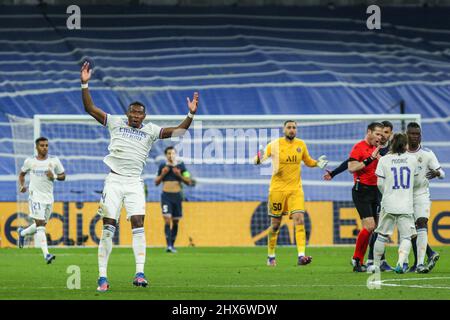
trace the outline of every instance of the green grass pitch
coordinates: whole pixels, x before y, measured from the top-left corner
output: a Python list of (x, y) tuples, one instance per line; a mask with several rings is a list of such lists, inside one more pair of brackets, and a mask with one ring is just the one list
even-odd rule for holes
[[(147, 262), (145, 271), (150, 284), (148, 288), (136, 288), (132, 286), (135, 265), (132, 248), (114, 248), (110, 257), (108, 275), (111, 286), (110, 292), (96, 293), (97, 267), (97, 250), (93, 248), (74, 248), (70, 249), (56, 248), (49, 250), (57, 256), (53, 264), (46, 265), (39, 249), (0, 249), (0, 299), (85, 299), (89, 300), (128, 299), (165, 299), (169, 300), (238, 299), (276, 300), (295, 299), (421, 299), (450, 299), (450, 247), (435, 247), (442, 256), (435, 269), (429, 274), (407, 274), (399, 275), (389, 272), (381, 273), (382, 289), (368, 289), (366, 284), (369, 275), (365, 273), (359, 274), (353, 273), (349, 262), (353, 247), (336, 247), (308, 248), (308, 253), (314, 257), (311, 265), (300, 267), (296, 265), (296, 247), (281, 247), (277, 249), (278, 266), (274, 268), (266, 267), (266, 247), (244, 248), (195, 248), (179, 248), (178, 254), (170, 254), (159, 248), (150, 248), (147, 252)], [(81, 289), (68, 290), (66, 285), (69, 275), (66, 268), (71, 265), (78, 265), (81, 271)], [(394, 265), (397, 255), (395, 247), (389, 247), (387, 253), (388, 261)]]

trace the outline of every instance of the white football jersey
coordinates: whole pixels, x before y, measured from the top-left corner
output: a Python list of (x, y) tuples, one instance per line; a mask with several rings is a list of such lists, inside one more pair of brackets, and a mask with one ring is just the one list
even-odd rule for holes
[(417, 181), (417, 187), (414, 191), (414, 197), (419, 196), (425, 194), (429, 194), (429, 181), (426, 177), (426, 174), (430, 169), (435, 170), (442, 168), (437, 158), (434, 153), (430, 149), (419, 146), (418, 150), (412, 152), (408, 151), (408, 154), (415, 156), (418, 162), (418, 176), (416, 177)]
[(381, 206), (386, 213), (395, 214), (413, 214), (414, 210), (413, 204), (414, 180), (418, 173), (418, 163), (415, 157), (407, 153), (401, 154), (394, 154), (388, 153), (379, 160), (376, 171), (379, 180), (383, 182), (383, 186), (381, 190), (382, 194), (382, 199)]
[(47, 171), (52, 170), (56, 180), (56, 175), (64, 173), (64, 168), (59, 159), (55, 156), (49, 156), (44, 160), (39, 160), (35, 157), (30, 157), (26, 159), (21, 169), (22, 172), (26, 173), (30, 172), (29, 195), (29, 199), (35, 202), (50, 204), (54, 202), (53, 191), (53, 185), (54, 181), (49, 180), (47, 176)]
[(111, 142), (108, 147), (109, 153), (104, 159), (105, 164), (112, 170), (120, 175), (129, 176), (141, 176), (149, 153), (153, 144), (160, 136), (162, 128), (152, 123), (148, 123), (139, 128), (135, 128), (128, 126), (127, 122), (119, 116), (113, 116), (107, 113), (106, 125), (109, 129)]

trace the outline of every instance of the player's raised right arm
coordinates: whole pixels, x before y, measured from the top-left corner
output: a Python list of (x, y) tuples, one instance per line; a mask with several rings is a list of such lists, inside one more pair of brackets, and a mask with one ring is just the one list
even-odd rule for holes
[(92, 69), (89, 68), (89, 62), (86, 61), (81, 68), (81, 72), (80, 76), (82, 89), (82, 98), (84, 107), (86, 112), (103, 125), (106, 125), (106, 113), (102, 110), (94, 105), (88, 87), (88, 81), (90, 80), (92, 73)]

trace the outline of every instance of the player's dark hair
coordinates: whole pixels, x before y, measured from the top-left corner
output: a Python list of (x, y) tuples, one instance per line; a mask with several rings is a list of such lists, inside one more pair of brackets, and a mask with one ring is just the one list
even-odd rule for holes
[(165, 148), (164, 152), (167, 156), (168, 151), (172, 150), (176, 150), (175, 149), (173, 146), (169, 146)]
[(130, 103), (127, 110), (129, 111), (131, 107), (131, 106), (135, 105), (142, 106), (144, 110), (144, 114), (146, 110), (146, 109), (145, 105), (142, 103), (138, 101), (133, 101), (135, 102)]
[(296, 121), (294, 120), (287, 120), (284, 122), (284, 126), (286, 126), (286, 124), (292, 122), (296, 123)]
[(393, 125), (390, 121), (384, 120), (386, 121), (382, 121), (381, 124), (385, 127), (389, 127), (392, 131), (393, 129)]
[(35, 140), (35, 143), (36, 147), (39, 143), (39, 142), (43, 141), (47, 141), (49, 140), (45, 137), (42, 136), (38, 138)]
[(395, 133), (391, 142), (391, 147), (390, 149), (391, 153), (396, 154), (401, 154), (406, 152), (407, 148), (407, 137), (405, 134), (401, 133)]
[(411, 128), (416, 128), (421, 129), (420, 125), (416, 122), (410, 122), (409, 124), (408, 122), (407, 129), (407, 130)]
[(373, 131), (378, 127), (382, 129), (384, 127), (382, 123), (378, 122), (373, 122), (368, 125), (367, 130)]

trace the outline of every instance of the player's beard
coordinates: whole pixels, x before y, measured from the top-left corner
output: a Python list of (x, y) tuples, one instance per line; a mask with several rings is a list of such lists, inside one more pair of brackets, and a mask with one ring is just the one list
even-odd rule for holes
[(285, 138), (292, 141), (295, 137), (295, 135), (292, 136), (292, 137), (288, 135), (285, 135)]

